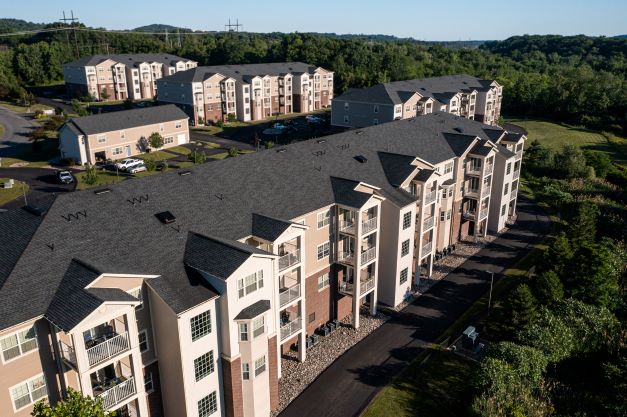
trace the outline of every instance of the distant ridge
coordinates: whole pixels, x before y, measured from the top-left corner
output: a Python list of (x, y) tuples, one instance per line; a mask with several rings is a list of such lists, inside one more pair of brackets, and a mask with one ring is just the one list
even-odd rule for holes
[(21, 19), (7, 18), (0, 18), (0, 33), (6, 33), (20, 31), (24, 31), (41, 29), (48, 25), (41, 23), (37, 23), (26, 21)]
[(133, 31), (144, 32), (165, 32), (166, 30), (170, 32), (174, 32), (177, 30), (188, 32), (192, 29), (184, 28), (180, 28), (175, 26), (164, 24), (152, 24), (148, 25), (142, 26), (132, 29)]

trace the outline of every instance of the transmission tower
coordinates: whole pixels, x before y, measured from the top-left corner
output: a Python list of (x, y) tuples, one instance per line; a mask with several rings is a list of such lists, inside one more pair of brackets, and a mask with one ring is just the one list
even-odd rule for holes
[(228, 24), (225, 25), (225, 30), (229, 32), (238, 32), (243, 28), (243, 24), (239, 24), (238, 18), (235, 23), (232, 24), (230, 18)]
[[(65, 11), (63, 11), (63, 18), (59, 20), (66, 24), (69, 22), (70, 26), (72, 27), (72, 31), (74, 39), (76, 55), (76, 59), (79, 59), (80, 55), (79, 50), (77, 38), (75, 27), (75, 23), (78, 23), (78, 18), (73, 15), (73, 11), (71, 9), (71, 17), (66, 17)], [(66, 31), (66, 38), (68, 42), (68, 46), (69, 44), (69, 36)]]

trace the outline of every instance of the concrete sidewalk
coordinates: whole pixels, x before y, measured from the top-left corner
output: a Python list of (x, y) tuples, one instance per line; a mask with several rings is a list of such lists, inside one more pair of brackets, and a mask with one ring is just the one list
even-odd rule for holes
[(476, 254), (404, 309), (395, 317), (380, 327), (339, 358), (327, 369), (281, 413), (279, 417), (343, 417), (358, 416), (378, 391), (391, 381), (409, 362), (423, 351), (425, 345), (436, 341), (439, 336), (479, 298), (489, 289), (489, 270), (495, 272), (495, 278), (530, 251), (531, 245), (537, 242), (550, 230), (550, 219), (536, 205), (521, 198), (518, 204), (518, 222), (505, 233)]

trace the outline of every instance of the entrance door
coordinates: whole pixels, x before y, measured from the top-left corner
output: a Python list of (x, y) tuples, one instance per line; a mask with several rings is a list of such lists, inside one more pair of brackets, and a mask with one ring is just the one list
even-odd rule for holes
[(130, 145), (126, 145), (125, 148), (126, 152), (126, 156), (129, 157), (131, 156), (131, 147)]

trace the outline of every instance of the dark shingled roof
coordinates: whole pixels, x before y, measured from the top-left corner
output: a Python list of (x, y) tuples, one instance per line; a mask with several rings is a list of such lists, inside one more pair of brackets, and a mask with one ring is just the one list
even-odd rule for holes
[(255, 236), (271, 242), (275, 240), (291, 226), (291, 222), (273, 218), (255, 213), (252, 214), (252, 234)]
[(335, 201), (339, 204), (354, 208), (361, 208), (372, 196), (372, 194), (356, 191), (355, 188), (359, 183), (358, 181), (348, 180), (340, 178), (332, 177), (331, 182)]
[(391, 185), (398, 187), (405, 181), (416, 168), (416, 166), (410, 164), (415, 160), (414, 156), (394, 154), (386, 152), (378, 152), (379, 158), (387, 179)]
[(248, 320), (252, 319), (269, 310), (271, 305), (269, 300), (259, 300), (253, 304), (241, 310), (234, 319), (237, 320)]
[(470, 153), (474, 155), (485, 156), (487, 156), (490, 152), (494, 150), (495, 148), (486, 141), (482, 141), (476, 145), (471, 149)]
[(63, 65), (80, 66), (94, 66), (108, 59), (124, 64), (131, 67), (144, 62), (158, 62), (172, 67), (176, 61), (192, 61), (189, 59), (180, 57), (175, 55), (165, 53), (163, 54), (118, 54), (102, 55), (104, 54), (88, 56), (72, 62)]
[(143, 108), (98, 114), (76, 118), (72, 118), (67, 124), (78, 129), (85, 135), (91, 135), (110, 131), (127, 129), (142, 126), (179, 120), (188, 119), (188, 117), (180, 108), (173, 104), (155, 106)]
[(503, 129), (498, 129), (484, 128), (484, 131), (486, 134), (490, 139), (492, 141), (496, 143), (501, 137), (504, 133)]
[[(181, 176), (173, 172), (126, 181), (110, 186), (111, 192), (97, 196), (90, 190), (59, 194), (43, 219), (30, 216), (40, 224), (30, 238), (0, 289), (0, 330), (42, 315), (48, 310), (74, 258), (84, 260), (107, 273), (129, 273), (158, 276), (146, 282), (175, 312), (179, 313), (216, 297), (216, 292), (191, 266), (209, 269), (221, 275), (234, 267), (205, 256), (208, 245), (219, 253), (227, 249), (231, 255), (241, 249), (244, 257), (251, 247), (234, 243), (251, 235), (253, 212), (279, 219), (293, 220), (327, 205), (346, 201), (345, 190), (349, 201), (356, 196), (361, 202), (370, 197), (366, 193), (352, 193), (350, 186), (360, 181), (380, 188), (379, 194), (406, 207), (413, 201), (411, 196), (389, 183), (378, 152), (417, 156), (433, 165), (456, 156), (443, 132), (455, 132), (454, 128), (462, 128), (466, 134), (488, 139), (481, 123), (445, 113), (438, 113), (361, 129), (361, 135), (352, 130), (325, 137), (325, 143), (309, 140), (285, 146), (286, 152), (270, 150), (190, 167), (191, 175)], [(154, 214), (168, 209), (176, 215), (176, 224), (162, 225)], [(80, 210), (88, 215), (68, 223), (63, 217)], [(149, 199), (133, 205), (127, 201), (149, 194)], [(369, 160), (361, 164), (353, 158), (361, 154)], [(314, 157), (312, 152), (326, 150), (322, 156)], [(188, 248), (188, 232), (195, 236)], [(21, 233), (16, 222), (12, 234)], [(1, 230), (11, 230), (11, 225), (4, 225)]]
[(431, 169), (423, 169), (417, 173), (414, 178), (414, 180), (420, 182), (424, 182), (428, 181), (435, 172), (435, 170)]
[(207, 273), (218, 278), (225, 279), (232, 275), (241, 265), (253, 255), (272, 255), (267, 252), (260, 250), (248, 245), (235, 241), (229, 241), (213, 237), (204, 236), (197, 233), (189, 232), (185, 249), (184, 263), (193, 268)]

